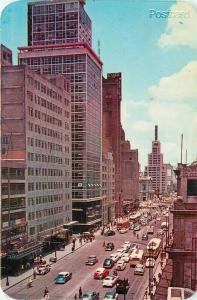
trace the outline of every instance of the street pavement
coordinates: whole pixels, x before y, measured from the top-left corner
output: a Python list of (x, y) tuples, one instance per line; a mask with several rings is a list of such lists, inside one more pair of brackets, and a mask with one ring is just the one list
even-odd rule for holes
[[(49, 291), (50, 300), (73, 300), (76, 293), (78, 296), (79, 287), (82, 287), (82, 292), (92, 290), (99, 292), (101, 300), (103, 299), (106, 291), (115, 290), (115, 287), (111, 288), (102, 288), (102, 280), (97, 280), (93, 279), (93, 273), (98, 267), (102, 267), (104, 259), (108, 257), (112, 252), (106, 252), (103, 247), (103, 242), (108, 242), (112, 241), (115, 245), (115, 249), (120, 248), (125, 241), (135, 242), (140, 245), (140, 249), (144, 249), (148, 241), (142, 241), (141, 236), (146, 230), (146, 225), (138, 232), (139, 238), (138, 240), (130, 229), (128, 233), (120, 234), (116, 231), (116, 235), (111, 237), (105, 237), (98, 233), (97, 232), (95, 240), (87, 243), (79, 249), (70, 254), (71, 249), (66, 249), (64, 254), (62, 250), (57, 252), (59, 260), (54, 264), (53, 264), (50, 272), (44, 276), (40, 275), (36, 277), (31, 288), (27, 288), (27, 279), (19, 277), (15, 277), (20, 281), (17, 285), (16, 281), (14, 286), (10, 286), (6, 291), (2, 284), (2, 286), (6, 294), (15, 299), (32, 299), (30, 300), (39, 299), (43, 299), (44, 290), (46, 286)], [(118, 272), (119, 279), (127, 278), (129, 279), (130, 287), (125, 300), (140, 300), (144, 299), (145, 290), (148, 288), (149, 276), (149, 270), (146, 268), (144, 276), (134, 275), (134, 268), (131, 269), (128, 262), (126, 269)], [(66, 283), (58, 285), (54, 283), (54, 279), (58, 273), (64, 271), (72, 272), (72, 279)], [(86, 266), (85, 261), (89, 255), (97, 255), (99, 262), (93, 266)], [(164, 218), (156, 222), (154, 235), (149, 235), (149, 240), (156, 235), (157, 231), (160, 229), (160, 225)], [(160, 263), (158, 257), (153, 273), (158, 275)], [(119, 300), (125, 299), (123, 295), (119, 295)], [(32, 270), (30, 270), (26, 277), (32, 275)], [(113, 274), (113, 269), (110, 270), (110, 274)], [(77, 247), (80, 247), (78, 240), (77, 242)], [(153, 221), (148, 224), (155, 223)]]

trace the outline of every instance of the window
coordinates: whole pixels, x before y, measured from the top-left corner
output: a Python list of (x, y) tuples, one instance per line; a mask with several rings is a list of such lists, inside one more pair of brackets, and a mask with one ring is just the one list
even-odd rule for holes
[(187, 184), (187, 196), (197, 196), (197, 179), (188, 179)]

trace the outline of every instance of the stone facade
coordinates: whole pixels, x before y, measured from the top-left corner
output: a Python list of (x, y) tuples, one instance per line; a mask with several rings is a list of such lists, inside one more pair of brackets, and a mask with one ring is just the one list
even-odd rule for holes
[(125, 134), (123, 129), (122, 128), (121, 141), (121, 164), (122, 182), (121, 187), (122, 185), (122, 191), (123, 205), (125, 212), (129, 210), (135, 209), (139, 207), (139, 169), (138, 154), (138, 150), (136, 149), (131, 149), (131, 146), (129, 141), (125, 140)]
[(116, 217), (120, 206), (121, 206), (121, 202), (122, 198), (121, 193), (122, 188), (121, 187), (121, 100), (122, 96), (121, 91), (121, 73), (107, 73), (107, 78), (103, 78), (103, 114), (102, 118), (103, 126), (103, 151), (112, 152), (113, 154), (113, 158), (115, 166), (115, 190), (116, 212)]
[(102, 216), (103, 224), (105, 225), (113, 221), (114, 221), (115, 217), (115, 165), (114, 165), (112, 153), (108, 152), (107, 153), (103, 153), (102, 166)]
[(173, 261), (173, 273), (172, 286), (176, 286), (180, 287), (189, 288), (195, 291), (197, 288), (197, 162), (195, 162), (191, 165), (187, 166), (188, 165), (179, 164), (176, 171), (177, 179), (177, 192), (178, 198), (174, 204), (173, 215), (173, 244), (168, 250)]
[(154, 193), (152, 187), (152, 180), (150, 176), (146, 176), (142, 174), (140, 174), (139, 183), (139, 201), (141, 202), (151, 200), (153, 199), (153, 195)]

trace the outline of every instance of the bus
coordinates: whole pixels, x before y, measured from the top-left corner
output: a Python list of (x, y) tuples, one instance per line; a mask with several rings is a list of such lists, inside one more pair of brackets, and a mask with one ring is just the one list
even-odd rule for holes
[(141, 216), (141, 214), (142, 213), (138, 212), (134, 214), (129, 216), (129, 221), (133, 223), (135, 223), (139, 221)]
[(154, 226), (152, 225), (150, 226), (148, 226), (147, 229), (147, 234), (154, 234)]
[(156, 259), (158, 256), (160, 252), (161, 248), (161, 239), (157, 238), (152, 238), (147, 245), (144, 255), (147, 259), (147, 257), (152, 257)]
[(162, 222), (161, 225), (161, 229), (165, 231), (168, 231), (168, 222)]
[(130, 256), (130, 267), (134, 267), (138, 264), (143, 263), (143, 261), (144, 251), (140, 249), (137, 249), (133, 251)]

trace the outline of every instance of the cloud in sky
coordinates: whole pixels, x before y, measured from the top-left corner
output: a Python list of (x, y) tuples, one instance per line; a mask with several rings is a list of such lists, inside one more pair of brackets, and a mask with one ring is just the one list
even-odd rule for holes
[(197, 48), (197, 40), (196, 36), (197, 26), (197, 12), (194, 6), (193, 6), (189, 3), (182, 1), (177, 1), (177, 3), (173, 5), (172, 4), (171, 10), (170, 8), (171, 13), (169, 16), (167, 26), (165, 32), (160, 37), (158, 43), (161, 48), (168, 46), (171, 47), (179, 45), (185, 46), (189, 46), (193, 48)]

